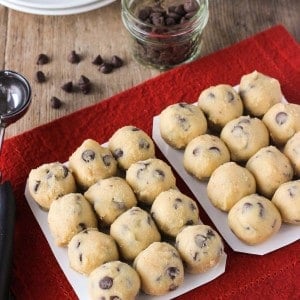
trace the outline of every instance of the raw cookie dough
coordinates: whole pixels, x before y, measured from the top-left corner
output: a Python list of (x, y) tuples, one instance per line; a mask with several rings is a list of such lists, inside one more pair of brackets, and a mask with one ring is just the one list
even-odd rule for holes
[(254, 176), (245, 168), (239, 165), (234, 162), (227, 162), (217, 168), (212, 174), (208, 182), (207, 187), (207, 193), (208, 197), (214, 206), (224, 211), (228, 212), (232, 207), (238, 201), (245, 196), (252, 194), (256, 192), (256, 184)]
[(104, 179), (100, 180), (91, 186), (89, 188), (84, 194), (85, 198), (92, 204), (96, 213), (104, 225), (108, 225), (112, 224), (117, 217), (130, 208), (137, 205), (137, 201), (134, 193), (129, 185), (124, 178), (117, 177), (111, 177)]
[(289, 181), (293, 178), (293, 169), (291, 164), (288, 158), (274, 146), (269, 146), (262, 148), (254, 155), (247, 161), (246, 167), (254, 176), (256, 181), (257, 187), (258, 192), (262, 195), (268, 198), (272, 197), (276, 189), (283, 183)]
[(144, 160), (155, 157), (155, 151), (154, 144), (151, 138), (142, 130), (134, 126), (124, 126), (116, 131), (109, 140), (108, 146), (111, 151), (116, 159), (118, 163), (121, 168), (127, 170), (130, 166), (132, 164), (140, 160)]
[(239, 87), (239, 93), (243, 101), (246, 112), (253, 116), (260, 117), (266, 113), (269, 108), (275, 104), (280, 102), (282, 98), (281, 88), (278, 80), (270, 77), (261, 73), (255, 71), (253, 72), (242, 76)]
[(276, 233), (277, 233), (281, 226), (282, 221), (280, 213), (274, 204), (268, 199), (257, 194), (252, 194), (243, 198), (234, 205), (228, 214), (228, 223), (230, 228), (239, 239), (250, 245), (255, 245), (263, 242)]
[(185, 170), (200, 180), (207, 180), (211, 175), (214, 170), (222, 164), (230, 160), (230, 154), (228, 149), (224, 142), (218, 137), (213, 135), (206, 134), (195, 138), (188, 144), (184, 152), (183, 159), (183, 163)]
[(185, 264), (185, 268), (187, 272), (193, 274), (206, 272), (213, 267), (218, 264), (224, 252), (224, 248), (222, 240), (218, 233), (209, 226), (201, 224), (199, 225), (194, 225), (185, 227), (176, 237), (176, 247), (181, 257)]
[(117, 171), (117, 163), (113, 156), (108, 148), (103, 147), (97, 142), (91, 139), (86, 139), (82, 144), (69, 158), (69, 165), (74, 174), (75, 178), (77, 182), (84, 190), (96, 182), (101, 179), (110, 177), (115, 175)]
[(185, 148), (189, 141), (190, 141), (195, 137), (206, 133), (207, 129), (207, 120), (202, 111), (199, 107), (192, 104), (185, 103), (177, 103), (169, 106), (162, 111), (160, 115), (160, 133), (165, 142), (171, 146), (177, 149), (181, 149)]
[(71, 240), (68, 245), (68, 257), (71, 268), (80, 273), (85, 275), (89, 275), (92, 271), (101, 265), (107, 262), (117, 260), (119, 259), (119, 256), (117, 246), (115, 242), (111, 236), (98, 231), (98, 229), (94, 228), (89, 228), (82, 231), (75, 235)]
[(50, 207), (51, 203), (59, 197), (69, 193), (76, 192), (76, 185), (75, 180), (70, 170), (66, 166), (59, 162), (54, 162), (52, 163), (47, 163), (42, 165), (37, 168), (30, 171), (28, 181), (28, 186), (30, 194), (32, 197), (43, 209), (48, 210)]
[(89, 294), (92, 300), (109, 299), (114, 300), (112, 299), (132, 300), (136, 299), (136, 297), (140, 289), (140, 280), (139, 276), (135, 270), (129, 265), (123, 262), (119, 261), (113, 261), (104, 264), (93, 271), (90, 275), (88, 279)]
[(267, 111), (263, 117), (263, 121), (269, 129), (270, 135), (275, 144), (282, 145), (286, 143), (288, 139), (292, 137), (295, 133), (300, 131), (300, 105), (289, 103), (278, 103), (273, 106)]
[(184, 278), (184, 270), (182, 261), (178, 252), (173, 246), (165, 242), (154, 242), (137, 256), (133, 265), (139, 274), (141, 279), (141, 288), (144, 293), (151, 295), (163, 295), (178, 288), (179, 286), (183, 284)]
[(300, 225), (300, 180), (294, 180), (296, 181), (291, 181), (281, 184), (274, 194), (272, 201), (276, 207), (277, 207), (281, 214), (283, 222)]
[(176, 180), (171, 168), (168, 164), (161, 160), (156, 158), (140, 161), (133, 164), (129, 168), (126, 173), (126, 179), (136, 194), (139, 201), (148, 205), (151, 205), (158, 194), (168, 189), (176, 187)]
[(227, 146), (230, 152), (231, 160), (236, 161), (246, 161), (260, 149), (264, 147), (269, 145), (269, 132), (266, 126), (260, 119), (256, 118), (252, 118), (248, 116), (242, 116), (227, 123), (222, 130), (220, 136)]
[(50, 230), (55, 242), (59, 246), (66, 246), (70, 241), (74, 235), (81, 231), (90, 227), (97, 228), (97, 220), (94, 212), (89, 202), (85, 199), (83, 195), (79, 193), (70, 193), (59, 198), (51, 204), (48, 215), (48, 222)]
[(283, 150), (283, 152), (290, 160), (294, 170), (294, 172), (299, 179), (300, 175), (300, 132), (298, 132), (288, 140)]
[(232, 86), (224, 84), (219, 85), (210, 87), (201, 92), (198, 101), (198, 106), (202, 109), (206, 116), (208, 121), (209, 128), (215, 130), (219, 131), (223, 126), (231, 120), (237, 118), (243, 114), (243, 105), (241, 99), (239, 95)]
[(176, 189), (170, 189), (159, 194), (154, 201), (151, 208), (151, 215), (160, 230), (164, 233), (170, 236), (175, 237), (182, 229), (184, 227), (188, 225), (199, 224), (199, 211), (196, 203), (193, 199), (182, 193)]
[(110, 228), (110, 235), (114, 238), (117, 243), (119, 247), (120, 252), (123, 258), (130, 261), (134, 259), (140, 252), (146, 248), (152, 243), (156, 241), (160, 241), (161, 237), (159, 232), (154, 222), (149, 213), (142, 209), (138, 207), (133, 207), (118, 217), (112, 224)]

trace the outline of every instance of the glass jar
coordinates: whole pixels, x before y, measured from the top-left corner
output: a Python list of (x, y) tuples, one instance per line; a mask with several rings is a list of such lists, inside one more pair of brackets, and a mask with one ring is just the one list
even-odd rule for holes
[(134, 58), (141, 63), (162, 70), (168, 69), (193, 60), (198, 57), (201, 51), (202, 39), (202, 34), (209, 18), (208, 0), (122, 0), (122, 19), (125, 26), (131, 35), (131, 45)]

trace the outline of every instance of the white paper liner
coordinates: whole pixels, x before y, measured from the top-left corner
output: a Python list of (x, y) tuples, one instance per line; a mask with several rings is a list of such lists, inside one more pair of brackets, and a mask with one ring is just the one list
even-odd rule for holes
[[(29, 192), (28, 186), (28, 182), (27, 180), (25, 191), (25, 197), (48, 243), (58, 263), (72, 287), (80, 300), (88, 300), (88, 278), (85, 276), (73, 270), (69, 265), (67, 252), (67, 248), (59, 247), (55, 244), (50, 232), (47, 219), (48, 212), (41, 209), (38, 204), (34, 201)], [(168, 293), (163, 296), (151, 296), (140, 293), (137, 298), (137, 300), (168, 300), (179, 296), (187, 292), (211, 281), (225, 272), (227, 255), (224, 253), (220, 261), (216, 266), (204, 273), (194, 275), (185, 273), (185, 279), (183, 284), (177, 289)]]
[[(183, 150), (177, 150), (168, 145), (161, 137), (159, 126), (160, 119), (159, 115), (154, 117), (153, 124), (152, 137), (161, 151), (170, 163), (185, 182), (192, 192), (199, 203), (203, 208), (211, 219), (224, 239), (225, 239), (232, 249), (236, 251), (250, 254), (263, 255), (290, 244), (300, 239), (300, 229), (298, 225), (285, 224), (283, 223), (278, 233), (273, 236), (266, 241), (258, 245), (252, 246), (247, 245), (236, 237), (230, 229), (227, 223), (227, 213), (220, 210), (212, 205), (211, 201), (208, 198), (206, 188), (208, 183), (199, 180), (187, 173), (183, 166)], [(283, 97), (282, 102), (287, 104), (287, 100)], [(237, 90), (238, 86), (233, 87)]]

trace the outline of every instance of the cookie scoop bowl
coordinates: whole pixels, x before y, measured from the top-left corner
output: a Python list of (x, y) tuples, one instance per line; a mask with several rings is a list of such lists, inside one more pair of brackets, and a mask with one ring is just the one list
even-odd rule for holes
[[(131, 36), (131, 45), (133, 57), (142, 64), (162, 70), (169, 69), (181, 64), (189, 62), (195, 59), (200, 55), (202, 42), (202, 34), (208, 20), (209, 15), (208, 6), (208, 0), (196, 0), (192, 1), (184, 0), (167, 0), (163, 1), (147, 0), (122, 0), (122, 19), (124, 24)], [(187, 6), (188, 3), (194, 7)]]

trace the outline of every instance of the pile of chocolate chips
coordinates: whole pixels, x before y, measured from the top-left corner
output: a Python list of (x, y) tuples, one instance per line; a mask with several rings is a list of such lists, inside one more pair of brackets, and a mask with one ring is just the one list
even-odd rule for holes
[[(163, 8), (161, 1), (157, 1), (152, 7), (148, 5), (141, 8), (137, 11), (137, 16), (144, 24), (140, 25), (144, 31), (167, 35), (170, 32), (178, 31), (178, 25), (186, 23), (199, 11), (199, 3), (195, 0), (183, 0), (182, 4), (173, 5)], [(136, 40), (135, 56), (140, 60), (155, 66), (167, 68), (177, 65), (185, 61), (193, 55), (197, 51), (197, 47), (199, 46), (201, 37), (200, 34), (195, 34), (195, 36), (191, 37), (183, 42), (178, 41), (178, 45), (172, 41), (172, 45), (165, 44), (159, 44), (160, 37), (149, 36), (149, 40), (156, 38), (157, 43), (147, 43), (147, 39), (144, 41)], [(162, 39), (163, 43), (164, 43), (164, 39)]]
[[(105, 74), (112, 73), (113, 69), (121, 67), (123, 64), (123, 60), (119, 57), (115, 55), (112, 56), (110, 61), (104, 61), (100, 55), (97, 55), (91, 63), (99, 66), (98, 70)], [(73, 84), (73, 82), (69, 81), (65, 83), (61, 86), (61, 89), (68, 93), (71, 93), (79, 89), (83, 94), (89, 94), (92, 88), (92, 84), (90, 80), (85, 75), (81, 75), (79, 80), (78, 80), (77, 84)], [(73, 49), (69, 54), (67, 58), (68, 62), (72, 64), (78, 64), (82, 59), (80, 55)], [(47, 64), (51, 61), (47, 54), (42, 53), (38, 55), (36, 62), (37, 65), (42, 65)], [(63, 103), (59, 98), (53, 96), (50, 100), (51, 107), (55, 109), (59, 109)], [(43, 71), (40, 70), (36, 72), (35, 77), (36, 82), (43, 83), (47, 81), (47, 79)]]
[(197, 12), (199, 8), (199, 3), (195, 0), (184, 0), (183, 4), (176, 5), (172, 5), (166, 8), (162, 8), (161, 1), (159, 1), (152, 6), (146, 6), (140, 9), (137, 14), (139, 20), (148, 24), (160, 27), (163, 26), (170, 26), (183, 23), (192, 18)]

